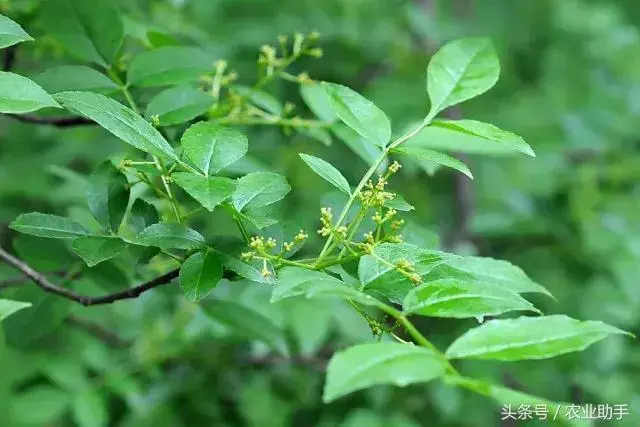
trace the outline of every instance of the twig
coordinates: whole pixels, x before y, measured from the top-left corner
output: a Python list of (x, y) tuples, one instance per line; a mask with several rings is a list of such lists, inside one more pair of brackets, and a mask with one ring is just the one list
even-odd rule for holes
[(175, 269), (161, 276), (137, 286), (114, 293), (98, 297), (94, 297), (78, 294), (68, 289), (57, 286), (49, 281), (46, 277), (30, 267), (29, 265), (9, 254), (0, 247), (0, 258), (8, 264), (23, 273), (39, 286), (43, 290), (77, 302), (85, 306), (89, 306), (105, 304), (109, 304), (119, 300), (136, 298), (146, 291), (165, 284), (169, 283), (179, 275), (179, 269)]
[(109, 330), (98, 324), (82, 318), (72, 315), (65, 319), (66, 323), (77, 327), (89, 333), (104, 342), (111, 347), (116, 348), (125, 348), (131, 345), (129, 341), (122, 338), (114, 332)]

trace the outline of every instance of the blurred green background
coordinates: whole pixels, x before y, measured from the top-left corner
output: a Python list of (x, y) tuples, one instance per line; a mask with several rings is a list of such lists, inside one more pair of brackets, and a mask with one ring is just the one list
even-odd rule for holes
[[(430, 55), (447, 40), (466, 35), (490, 36), (499, 52), (503, 71), (495, 89), (450, 113), (485, 121), (520, 134), (536, 150), (536, 159), (443, 140), (437, 143), (465, 159), (474, 173), (475, 181), (442, 169), (431, 175), (416, 164), (408, 164), (392, 184), (416, 207), (406, 239), (426, 246), (511, 260), (558, 298), (535, 302), (546, 313), (565, 313), (578, 319), (600, 320), (640, 335), (640, 15), (638, 0), (187, 0), (119, 0), (131, 51), (173, 43), (194, 44), (229, 62), (244, 84), (255, 82), (257, 52), (262, 43), (275, 44), (277, 35), (318, 30), (325, 56), (296, 63), (291, 73), (308, 72), (313, 79), (342, 82), (369, 97), (390, 116), (398, 133), (428, 112), (425, 72)], [(0, 426), (160, 427), (239, 426), (263, 427), (288, 426), (405, 427), (417, 426), (500, 426), (500, 408), (484, 398), (437, 383), (404, 388), (376, 387), (323, 406), (320, 398), (324, 366), (333, 349), (372, 338), (366, 323), (342, 303), (310, 301), (268, 305), (269, 288), (221, 285), (217, 290), (264, 313), (298, 347), (291, 359), (269, 353), (265, 346), (203, 316), (175, 287), (161, 287), (135, 300), (88, 309), (42, 293), (34, 286), (0, 286), (0, 296), (34, 300), (35, 309), (5, 324), (6, 344), (0, 344)], [(124, 144), (97, 127), (61, 129), (22, 123), (0, 116), (0, 242), (44, 272), (67, 270), (75, 261), (63, 244), (14, 234), (6, 226), (20, 213), (37, 210), (68, 215), (81, 221), (88, 219), (83, 187), (87, 174), (108, 156), (126, 151)], [(635, 340), (616, 335), (582, 353), (550, 360), (513, 363), (463, 362), (464, 372), (553, 400), (587, 403), (628, 404), (631, 415), (605, 425), (640, 426), (640, 348)], [(286, 174), (294, 190), (279, 208), (288, 220), (268, 232), (316, 228), (319, 208), (334, 202), (336, 195), (296, 157), (302, 151), (330, 160), (352, 182), (359, 180), (368, 165), (337, 138), (328, 147), (306, 136), (269, 128), (250, 128), (250, 154), (237, 168), (273, 170)], [(36, 1), (0, 1), (0, 10), (21, 24), (38, 42), (19, 46), (14, 69), (24, 75), (36, 75), (52, 64), (77, 64), (49, 33)], [(115, 261), (91, 269), (74, 285), (87, 293), (107, 292), (136, 280), (135, 271)], [(442, 347), (474, 322), (430, 319), (419, 326)], [(295, 84), (281, 81), (266, 88), (277, 97), (294, 103), (301, 115), (310, 116)], [(199, 227), (220, 234), (229, 228), (214, 216), (197, 217)], [(0, 282), (17, 277), (8, 267), (0, 265)], [(90, 330), (95, 323), (111, 332), (107, 335)]]

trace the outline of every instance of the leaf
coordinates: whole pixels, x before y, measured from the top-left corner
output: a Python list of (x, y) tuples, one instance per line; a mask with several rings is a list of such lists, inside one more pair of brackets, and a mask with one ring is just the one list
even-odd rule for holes
[(432, 57), (427, 70), (427, 86), (431, 103), (431, 109), (429, 114), (432, 118), (439, 112), (446, 108), (477, 96), (485, 92), (495, 85), (499, 77), (500, 71), (500, 65), (499, 60), (490, 40), (485, 38), (465, 38), (456, 40), (445, 45)]
[(103, 427), (108, 425), (109, 418), (107, 405), (103, 396), (98, 390), (91, 388), (91, 389), (80, 391), (75, 394), (71, 404), (73, 418), (76, 424), (80, 427)]
[[(372, 144), (368, 143), (366, 139), (347, 126), (341, 123), (334, 123), (329, 129), (342, 141), (357, 155), (369, 165), (373, 165), (380, 156), (382, 152), (381, 148)], [(385, 165), (383, 162), (383, 168)]]
[(256, 310), (252, 307), (243, 305), (233, 301), (217, 300), (206, 300), (200, 304), (205, 313), (210, 317), (228, 327), (237, 334), (246, 338), (258, 340), (266, 343), (271, 347), (280, 351), (286, 355), (286, 345), (283, 340), (283, 332), (280, 327), (264, 314)]
[(452, 168), (461, 172), (470, 178), (473, 179), (472, 173), (466, 165), (459, 160), (445, 154), (413, 145), (408, 145), (406, 144), (402, 146), (394, 149), (391, 151), (395, 152), (423, 160), (426, 160), (434, 162), (438, 164)]
[(416, 209), (406, 201), (403, 196), (399, 194), (395, 194), (394, 198), (390, 200), (385, 200), (384, 205), (385, 207), (394, 209), (398, 211), (408, 212)]
[(252, 281), (261, 283), (274, 284), (276, 283), (275, 274), (269, 263), (268, 265), (270, 275), (265, 276), (260, 273), (263, 266), (262, 262), (252, 261), (254, 262), (246, 262), (227, 254), (219, 252), (216, 252), (222, 261), (223, 266), (242, 277)]
[(201, 234), (194, 230), (181, 224), (169, 223), (157, 223), (146, 228), (136, 236), (134, 243), (145, 246), (154, 246), (163, 249), (191, 249), (205, 245), (205, 239)]
[[(532, 280), (518, 267), (504, 260), (498, 260), (486, 257), (464, 256), (466, 257), (453, 257), (447, 261), (447, 267), (452, 267), (458, 272), (463, 272), (480, 281), (502, 287), (516, 293), (523, 293), (532, 292), (545, 294), (553, 298), (552, 294), (545, 288)], [(449, 268), (442, 272), (445, 276), (451, 276), (453, 272)], [(433, 274), (439, 273), (439, 269), (434, 269)], [(433, 278), (431, 273), (428, 278)]]
[(81, 237), (89, 235), (89, 232), (79, 224), (68, 218), (36, 212), (19, 215), (10, 225), (10, 228), (21, 233), (42, 237), (64, 239)]
[(575, 351), (582, 351), (592, 344), (603, 339), (611, 334), (627, 334), (623, 331), (599, 321), (579, 321), (563, 315), (553, 315), (540, 317), (522, 317), (515, 319), (506, 319), (492, 320), (480, 326), (470, 330), (460, 337), (447, 349), (446, 356), (451, 359), (460, 358), (489, 359), (507, 361), (548, 358)]
[(331, 107), (343, 122), (362, 136), (374, 144), (380, 147), (385, 147), (391, 137), (391, 125), (389, 120), (382, 110), (381, 110), (370, 101), (348, 87), (334, 83), (322, 82), (322, 86), (329, 98)]
[(278, 274), (277, 282), (273, 289), (271, 301), (274, 302), (284, 299), (303, 295), (309, 298), (316, 298), (327, 297), (347, 299), (357, 302), (363, 305), (374, 306), (386, 311), (390, 311), (390, 307), (371, 296), (351, 287), (342, 281), (327, 274), (322, 272), (310, 270), (299, 267), (284, 267)]
[(473, 120), (436, 120), (430, 125), (432, 126), (445, 128), (484, 139), (488, 142), (500, 143), (517, 150), (535, 158), (535, 154), (531, 147), (521, 137), (514, 133), (503, 130), (491, 124)]
[(10, 407), (11, 413), (11, 419), (19, 420), (20, 424), (25, 425), (40, 426), (54, 424), (58, 422), (68, 409), (70, 396), (58, 388), (48, 385), (34, 385), (26, 389), (15, 395), (12, 399)]
[(104, 67), (115, 62), (124, 37), (124, 30), (120, 12), (107, 0), (97, 0), (90, 2), (82, 0), (49, 0), (44, 2), (41, 14), (46, 32), (59, 42), (73, 55), (81, 59), (95, 63)]
[(189, 127), (182, 136), (181, 143), (185, 154), (194, 164), (199, 169), (207, 175), (216, 173), (235, 162), (244, 156), (248, 149), (248, 140), (243, 134), (233, 129), (221, 126), (211, 122), (199, 122)]
[(284, 176), (278, 174), (265, 172), (255, 172), (244, 176), (237, 181), (237, 186), (232, 198), (234, 207), (239, 211), (243, 211), (245, 208), (252, 209), (272, 204), (284, 198), (289, 192), (291, 188)]
[(332, 143), (332, 138), (329, 132), (323, 128), (317, 127), (310, 127), (306, 128), (298, 128), (297, 130), (299, 133), (319, 142), (326, 146), (330, 146)]
[(467, 318), (472, 317), (493, 316), (516, 310), (526, 310), (540, 313), (532, 304), (515, 293), (492, 284), (473, 281), (464, 281), (453, 279), (443, 279), (435, 281), (424, 283), (413, 289), (406, 296), (403, 303), (403, 309), (405, 313), (436, 317)]
[(92, 267), (102, 262), (117, 256), (123, 251), (126, 245), (121, 239), (113, 237), (93, 236), (75, 239), (72, 243), (72, 249), (77, 255), (83, 259), (87, 266)]
[(124, 217), (128, 206), (130, 195), (130, 189), (126, 176), (109, 161), (106, 161), (99, 166), (89, 179), (86, 192), (86, 196), (89, 208), (96, 220), (110, 231), (117, 232)]
[(180, 285), (186, 298), (193, 302), (198, 302), (209, 295), (222, 278), (223, 268), (221, 261), (217, 255), (211, 251), (199, 252), (189, 257), (181, 266), (179, 276)]
[(52, 107), (59, 108), (60, 106), (55, 100), (38, 85), (28, 78), (12, 73), (0, 71), (0, 113), (25, 113), (48, 107)]
[(66, 91), (87, 91), (105, 94), (113, 93), (119, 89), (117, 85), (113, 81), (103, 74), (86, 66), (77, 65), (73, 66), (59, 66), (47, 69), (32, 79), (50, 93), (54, 93)]
[(352, 195), (349, 184), (345, 177), (331, 164), (319, 158), (302, 153), (298, 154), (306, 164), (315, 172), (328, 182), (348, 195)]
[(131, 208), (129, 221), (133, 230), (139, 233), (141, 231), (147, 227), (158, 222), (159, 220), (159, 216), (156, 208), (151, 204), (141, 199), (136, 199), (132, 205)]
[(354, 346), (335, 354), (331, 359), (327, 368), (326, 380), (323, 392), (323, 401), (327, 403), (352, 392), (377, 385), (390, 384), (402, 387), (411, 384), (430, 381), (441, 376), (445, 373), (446, 363), (432, 351), (428, 349), (411, 345), (395, 343), (369, 343)]
[(141, 53), (134, 57), (129, 66), (127, 78), (129, 84), (142, 87), (167, 86), (197, 81), (199, 77), (208, 73), (213, 69), (213, 58), (207, 53), (198, 48), (190, 47), (165, 46), (149, 51)]
[(30, 41), (34, 39), (22, 29), (20, 25), (15, 22), (4, 15), (0, 14), (0, 49), (25, 41)]
[(163, 91), (153, 97), (147, 106), (146, 113), (146, 118), (151, 119), (157, 115), (159, 126), (165, 126), (174, 125), (186, 122), (195, 118), (205, 113), (213, 104), (213, 99), (210, 95), (190, 86), (179, 86), (170, 88)]
[[(5, 299), (0, 298), (0, 321), (1, 321), (20, 310), (31, 306), (32, 304), (28, 302), (17, 301)], [(0, 22), (1, 25), (1, 19)]]
[(137, 113), (116, 101), (105, 96), (89, 92), (73, 92), (62, 92), (55, 95), (55, 99), (59, 101), (65, 108), (95, 121), (108, 131), (129, 144), (142, 151), (159, 156), (166, 156), (174, 160), (178, 160), (178, 156), (162, 135)]
[(423, 276), (438, 266), (449, 261), (457, 256), (442, 252), (424, 249), (406, 243), (398, 244), (384, 243), (374, 249), (374, 255), (367, 255), (360, 258), (358, 270), (359, 278), (365, 292), (376, 296), (380, 295), (400, 305), (409, 291), (416, 286), (409, 278), (397, 271), (394, 265), (403, 260), (411, 263), (416, 274)]
[(521, 153), (509, 145), (496, 143), (490, 143), (486, 138), (466, 132), (461, 132), (450, 127), (445, 127), (437, 125), (441, 121), (437, 121), (433, 124), (424, 128), (408, 141), (402, 145), (402, 147), (413, 146), (420, 147), (424, 149), (448, 152), (449, 153), (464, 153), (498, 157), (510, 156)]
[(315, 115), (321, 120), (325, 122), (330, 123), (337, 121), (338, 117), (331, 106), (331, 102), (327, 94), (321, 85), (316, 82), (306, 82), (300, 85), (300, 95), (305, 103), (313, 113)]
[(204, 177), (185, 172), (175, 173), (172, 176), (176, 183), (208, 210), (213, 211), (216, 206), (232, 196), (236, 187), (236, 183), (232, 179), (221, 177)]
[(251, 87), (237, 85), (233, 85), (233, 89), (243, 97), (248, 99), (257, 106), (268, 112), (279, 116), (282, 115), (283, 107), (279, 100), (267, 92), (256, 90)]

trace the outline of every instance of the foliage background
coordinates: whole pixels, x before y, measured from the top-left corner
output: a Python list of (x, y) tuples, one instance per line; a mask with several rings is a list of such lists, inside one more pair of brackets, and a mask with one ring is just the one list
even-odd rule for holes
[[(295, 71), (307, 70), (313, 78), (344, 83), (370, 98), (391, 117), (396, 130), (424, 116), (428, 103), (423, 79), (428, 58), (442, 42), (464, 35), (490, 35), (500, 52), (503, 76), (494, 90), (463, 105), (456, 113), (489, 122), (522, 135), (537, 153), (536, 159), (488, 153), (463, 153), (476, 178), (472, 181), (444, 170), (430, 177), (419, 168), (406, 167), (394, 184), (416, 208), (410, 238), (428, 245), (511, 260), (553, 293), (559, 301), (535, 301), (546, 312), (602, 321), (640, 334), (640, 169), (638, 116), (640, 112), (640, 7), (633, 0), (484, 0), (426, 1), (386, 0), (225, 0), (118, 0), (130, 35), (147, 26), (154, 28), (154, 46), (184, 39), (228, 61), (248, 85), (255, 81), (257, 48), (284, 33), (320, 31), (324, 58), (304, 60)], [(135, 300), (104, 307), (83, 308), (44, 294), (33, 286), (0, 290), (5, 295), (35, 301), (38, 310), (6, 324), (6, 345), (0, 349), (0, 425), (15, 426), (290, 426), (458, 426), (499, 425), (499, 409), (484, 398), (438, 384), (411, 386), (404, 389), (381, 387), (353, 394), (326, 406), (320, 403), (323, 364), (333, 349), (371, 337), (366, 323), (341, 303), (310, 302), (269, 306), (267, 289), (232, 289), (222, 284), (216, 292), (237, 292), (236, 299), (264, 311), (299, 347), (292, 360), (265, 352), (265, 348), (206, 318), (173, 287), (159, 288)], [(0, 241), (43, 271), (65, 270), (75, 262), (63, 245), (13, 234), (6, 226), (19, 213), (35, 210), (68, 215), (82, 221), (90, 216), (84, 206), (84, 178), (107, 156), (122, 152), (125, 145), (96, 126), (60, 130), (0, 118)], [(619, 425), (640, 426), (640, 350), (631, 339), (615, 335), (585, 352), (550, 360), (513, 363), (464, 362), (466, 372), (556, 400), (583, 403), (627, 403), (632, 413)], [(329, 148), (307, 137), (270, 128), (246, 128), (250, 143), (250, 166), (285, 173), (294, 189), (281, 208), (293, 227), (315, 230), (319, 207), (336, 198), (299, 160), (297, 152), (306, 152), (330, 160), (351, 182), (359, 179), (367, 165), (337, 139)], [(20, 74), (35, 75), (51, 64), (76, 63), (48, 33), (34, 1), (0, 1), (1, 11), (22, 24), (38, 41), (19, 47), (15, 68)], [(85, 291), (107, 291), (136, 281), (135, 273), (108, 262), (85, 275), (74, 286)], [(420, 325), (437, 344), (444, 345), (472, 322), (431, 320)], [(295, 83), (279, 82), (269, 87), (271, 93), (293, 102), (306, 114)], [(80, 324), (83, 320), (98, 323), (118, 335), (98, 338)], [(200, 225), (217, 231), (231, 228), (205, 215)], [(0, 265), (0, 279), (13, 278), (15, 273)], [(133, 41), (130, 49), (143, 49)]]

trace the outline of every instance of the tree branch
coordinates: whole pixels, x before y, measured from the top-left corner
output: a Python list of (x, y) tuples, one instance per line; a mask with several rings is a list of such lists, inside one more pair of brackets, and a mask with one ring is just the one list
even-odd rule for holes
[(68, 289), (57, 286), (49, 281), (46, 277), (30, 267), (29, 265), (6, 252), (4, 249), (0, 248), (0, 258), (8, 264), (23, 273), (35, 283), (43, 290), (77, 302), (85, 306), (89, 306), (105, 304), (109, 304), (119, 300), (136, 298), (146, 291), (165, 284), (169, 283), (179, 275), (179, 269), (173, 270), (161, 276), (140, 285), (107, 295), (96, 297), (87, 296), (76, 293)]

